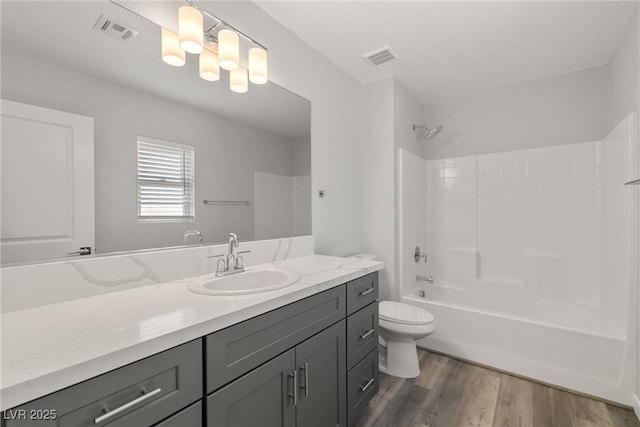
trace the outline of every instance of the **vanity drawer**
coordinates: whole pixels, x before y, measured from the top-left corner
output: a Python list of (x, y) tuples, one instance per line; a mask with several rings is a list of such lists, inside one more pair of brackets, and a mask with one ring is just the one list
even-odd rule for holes
[(350, 369), (373, 350), (378, 344), (378, 303), (376, 301), (353, 314), (347, 318), (347, 369)]
[(348, 425), (352, 426), (374, 396), (377, 392), (379, 386), (378, 353), (377, 347), (352, 369), (347, 375), (348, 401)]
[[(195, 340), (67, 388), (8, 411), (3, 414), (6, 427), (21, 426), (121, 426), (147, 426), (152, 425), (201, 398), (202, 394), (202, 340)], [(42, 419), (49, 414), (49, 420)]]
[(172, 416), (169, 418), (155, 425), (154, 427), (202, 427), (203, 419), (203, 412), (202, 401), (198, 401), (198, 402)]
[(345, 317), (345, 291), (343, 285), (328, 290), (208, 335), (205, 342), (206, 354), (206, 391), (210, 393), (256, 367), (342, 319)]
[(376, 300), (378, 296), (378, 276), (377, 272), (372, 273), (347, 283), (347, 316), (357, 311)]

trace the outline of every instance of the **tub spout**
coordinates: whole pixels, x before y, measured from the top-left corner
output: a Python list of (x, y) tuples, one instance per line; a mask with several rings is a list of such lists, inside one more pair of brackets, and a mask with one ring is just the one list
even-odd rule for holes
[(429, 283), (434, 283), (434, 278), (431, 276), (425, 276), (417, 274), (416, 279), (418, 281), (425, 281)]

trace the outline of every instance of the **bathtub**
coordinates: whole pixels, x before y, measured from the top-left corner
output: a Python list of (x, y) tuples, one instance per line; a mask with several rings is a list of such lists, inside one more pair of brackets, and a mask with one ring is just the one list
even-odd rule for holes
[(539, 317), (515, 315), (420, 297), (416, 294), (403, 295), (402, 302), (422, 308), (432, 313), (436, 319), (438, 328), (435, 333), (417, 342), (418, 347), (447, 354), (462, 359), (496, 368), (500, 370), (631, 406), (631, 393), (634, 383), (632, 372), (635, 352), (624, 336), (614, 329), (605, 317), (576, 307), (540, 303), (535, 307), (530, 307), (530, 313), (538, 313)]

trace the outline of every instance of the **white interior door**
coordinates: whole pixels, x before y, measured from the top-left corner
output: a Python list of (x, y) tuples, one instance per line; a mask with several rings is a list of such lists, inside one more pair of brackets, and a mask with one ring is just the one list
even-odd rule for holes
[(94, 247), (94, 145), (93, 118), (78, 115), (6, 100), (1, 101), (1, 134), (0, 145), (1, 167), (1, 248), (0, 259), (3, 264), (65, 257), (74, 252), (79, 252), (81, 247), (90, 247), (92, 252)]

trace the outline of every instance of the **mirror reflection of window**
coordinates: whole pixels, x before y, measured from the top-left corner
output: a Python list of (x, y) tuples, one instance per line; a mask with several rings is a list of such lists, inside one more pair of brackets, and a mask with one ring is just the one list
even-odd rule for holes
[(137, 194), (138, 220), (174, 220), (193, 221), (195, 217), (194, 186), (195, 171), (194, 164), (195, 152), (192, 146), (138, 136), (137, 147)]

